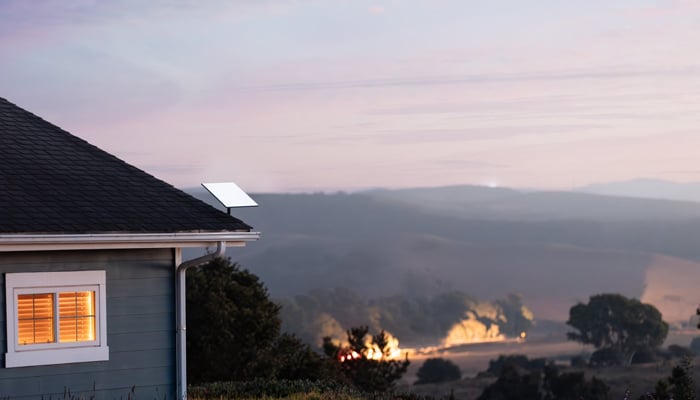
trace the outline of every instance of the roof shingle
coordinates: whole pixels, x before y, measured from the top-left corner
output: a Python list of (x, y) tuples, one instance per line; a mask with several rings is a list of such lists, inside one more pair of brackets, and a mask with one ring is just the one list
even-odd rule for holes
[(65, 233), (69, 234), (92, 233), (165, 233), (198, 232), (248, 231), (252, 228), (240, 220), (218, 210), (67, 132), (0, 97), (0, 233)]

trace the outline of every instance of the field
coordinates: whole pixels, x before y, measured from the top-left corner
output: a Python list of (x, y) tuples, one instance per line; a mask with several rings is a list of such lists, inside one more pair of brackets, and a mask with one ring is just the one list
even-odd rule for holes
[[(455, 399), (466, 400), (476, 399), (497, 377), (478, 374), (488, 369), (489, 360), (496, 359), (500, 355), (524, 354), (531, 358), (544, 358), (555, 361), (564, 371), (583, 371), (588, 379), (594, 376), (604, 381), (610, 388), (610, 400), (623, 399), (627, 390), (631, 392), (630, 398), (637, 398), (646, 393), (653, 390), (658, 380), (667, 378), (678, 360), (664, 361), (627, 367), (581, 368), (568, 367), (568, 362), (572, 356), (591, 353), (594, 349), (571, 341), (567, 341), (562, 334), (536, 337), (525, 341), (510, 341), (474, 344), (423, 354), (414, 354), (410, 356), (411, 366), (393, 394), (379, 395), (364, 395), (356, 390), (341, 384), (322, 384), (304, 381), (272, 382), (268, 381), (232, 383), (221, 382), (221, 388), (234, 387), (239, 389), (223, 391), (210, 387), (205, 391), (192, 391), (189, 397), (194, 400), (235, 398), (240, 399), (261, 399), (324, 400), (328, 399), (351, 400), (398, 400), (447, 399), (452, 393)], [(463, 379), (456, 381), (439, 384), (413, 385), (417, 371), (426, 359), (437, 357), (449, 359), (461, 368)], [(697, 331), (684, 332), (674, 331), (669, 336), (666, 345), (673, 344), (687, 345)], [(700, 382), (700, 369), (695, 369), (695, 383)]]
[[(438, 398), (449, 395), (453, 391), (456, 399), (465, 400), (476, 399), (482, 392), (484, 388), (495, 381), (496, 377), (477, 377), (478, 373), (487, 369), (489, 360), (497, 358), (501, 354), (525, 354), (530, 358), (545, 357), (563, 365), (567, 363), (571, 356), (587, 352), (592, 352), (594, 348), (569, 341), (560, 336), (544, 337), (522, 343), (516, 342), (500, 342), (475, 345), (464, 347), (458, 351), (435, 353), (427, 355), (416, 355), (411, 358), (412, 364), (403, 382), (399, 387), (400, 392), (412, 392), (420, 395)], [(626, 389), (631, 391), (631, 398), (636, 398), (648, 391), (653, 391), (657, 381), (669, 377), (674, 362), (662, 362), (622, 367), (588, 368), (566, 368), (570, 371), (583, 371), (587, 378), (594, 376), (604, 381), (611, 388), (610, 399), (623, 399)], [(459, 366), (463, 374), (462, 380), (449, 383), (420, 385), (412, 385), (417, 370), (428, 357), (442, 357), (450, 360)], [(679, 344), (687, 346), (692, 337), (697, 335), (696, 330), (687, 332), (671, 332), (666, 344)], [(700, 384), (700, 368), (695, 368), (695, 382)]]

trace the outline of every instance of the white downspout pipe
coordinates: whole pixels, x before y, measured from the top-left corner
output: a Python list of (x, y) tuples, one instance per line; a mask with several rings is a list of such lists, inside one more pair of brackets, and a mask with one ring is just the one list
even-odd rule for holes
[(177, 400), (186, 400), (187, 396), (187, 368), (186, 345), (186, 273), (187, 269), (206, 263), (214, 259), (225, 255), (226, 245), (226, 241), (218, 241), (216, 251), (212, 253), (181, 263), (176, 269), (176, 345), (177, 353), (176, 357), (177, 381)]

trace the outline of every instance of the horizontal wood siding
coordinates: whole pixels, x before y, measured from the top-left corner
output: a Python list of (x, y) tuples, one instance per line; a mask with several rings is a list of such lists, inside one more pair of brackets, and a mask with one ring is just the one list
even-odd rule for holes
[[(174, 257), (171, 249), (147, 249), (143, 250), (15, 253), (0, 254), (0, 367), (0, 398), (19, 399), (62, 398), (67, 387), (75, 397), (103, 399), (126, 399), (132, 388), (137, 398), (170, 399), (175, 398), (175, 328)], [(4, 360), (7, 349), (6, 334), (5, 273), (76, 271), (81, 270), (106, 270), (108, 361), (15, 368), (4, 368)]]

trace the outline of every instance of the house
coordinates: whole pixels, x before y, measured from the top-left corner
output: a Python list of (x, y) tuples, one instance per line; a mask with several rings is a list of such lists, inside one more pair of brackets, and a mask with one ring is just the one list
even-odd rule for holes
[(35, 399), (63, 396), (65, 390), (102, 399), (126, 398), (133, 385), (139, 398), (185, 398), (184, 305), (184, 272), (186, 268), (206, 262), (213, 255), (182, 261), (182, 248), (216, 248), (219, 255), (229, 246), (240, 246), (259, 237), (249, 225), (200, 201), (99, 149), (0, 97), (0, 303), (0, 398)]

